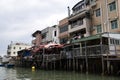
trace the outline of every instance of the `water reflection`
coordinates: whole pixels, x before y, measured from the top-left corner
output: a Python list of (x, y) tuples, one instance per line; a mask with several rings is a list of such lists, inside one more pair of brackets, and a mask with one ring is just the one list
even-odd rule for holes
[(100, 80), (119, 80), (120, 78), (118, 77), (109, 77), (105, 76), (93, 75), (88, 74), (87, 76), (87, 74), (83, 74), (79, 73), (72, 71), (74, 72), (64, 71), (50, 71), (38, 70), (32, 71), (31, 69), (19, 68), (9, 69), (2, 67), (0, 67), (0, 80), (97, 80), (95, 79)]

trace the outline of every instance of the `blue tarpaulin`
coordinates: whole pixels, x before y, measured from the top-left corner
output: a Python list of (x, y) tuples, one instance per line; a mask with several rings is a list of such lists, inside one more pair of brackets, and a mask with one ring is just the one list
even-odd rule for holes
[(24, 58), (26, 56), (30, 56), (31, 55), (30, 51), (25, 51), (23, 54)]

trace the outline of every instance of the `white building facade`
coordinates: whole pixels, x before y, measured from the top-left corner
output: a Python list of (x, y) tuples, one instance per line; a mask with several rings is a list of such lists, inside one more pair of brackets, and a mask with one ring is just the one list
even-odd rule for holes
[(52, 42), (52, 37), (53, 27), (48, 27), (46, 28), (41, 31), (42, 37), (42, 43), (45, 43)]
[(11, 43), (9, 46), (8, 44), (7, 55), (13, 57), (17, 56), (17, 52), (21, 50), (30, 48), (32, 46), (27, 44), (21, 43)]
[(55, 43), (59, 43), (59, 37), (58, 39), (59, 34), (58, 31), (59, 33), (58, 29), (58, 25), (55, 25), (51, 27), (48, 27), (42, 30), (41, 32), (42, 38), (42, 42), (45, 43), (54, 42)]
[(56, 26), (53, 26), (53, 30), (52, 37), (52, 42), (55, 43), (59, 43), (59, 32), (58, 25), (54, 25)]

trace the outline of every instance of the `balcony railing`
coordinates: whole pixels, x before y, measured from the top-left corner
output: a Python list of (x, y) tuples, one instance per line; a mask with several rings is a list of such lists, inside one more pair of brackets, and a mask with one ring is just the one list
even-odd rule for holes
[(88, 22), (87, 21), (84, 17), (84, 19), (80, 21), (77, 21), (77, 22), (70, 25), (69, 30), (70, 33), (75, 31), (83, 29), (88, 27), (86, 23), (90, 23)]
[(90, 11), (90, 7), (88, 6), (89, 7), (85, 7), (77, 11), (73, 12), (69, 18), (69, 20), (71, 20), (75, 18), (85, 16), (86, 14), (86, 12)]
[(109, 51), (109, 46), (107, 45), (101, 45), (103, 46), (99, 45), (92, 45), (94, 46), (89, 46), (83, 47), (79, 48), (81, 47), (75, 48), (71, 48), (73, 49), (69, 51), (65, 51), (64, 54), (66, 55), (63, 55), (67, 58), (81, 57), (86, 57), (84, 56), (93, 57), (100, 57), (102, 55), (107, 54), (105, 55), (110, 54)]
[(96, 1), (94, 1), (90, 3), (90, 6), (93, 7), (97, 5)]

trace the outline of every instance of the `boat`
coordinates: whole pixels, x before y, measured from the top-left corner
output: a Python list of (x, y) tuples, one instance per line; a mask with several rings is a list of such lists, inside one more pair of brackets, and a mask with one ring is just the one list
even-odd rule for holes
[(10, 63), (4, 65), (6, 66), (4, 67), (8, 68), (12, 68), (16, 65), (12, 64), (8, 64)]
[(6, 64), (5, 65), (6, 68), (13, 68), (15, 65), (14, 60), (10, 59), (8, 63)]
[(11, 58), (13, 57), (4, 57), (3, 60), (3, 62), (2, 62), (6, 68), (13, 68), (15, 65), (15, 61)]
[(0, 63), (0, 67), (4, 67), (4, 64)]

